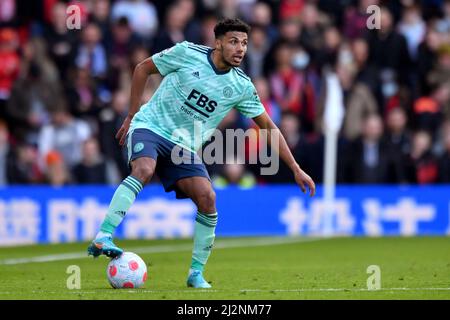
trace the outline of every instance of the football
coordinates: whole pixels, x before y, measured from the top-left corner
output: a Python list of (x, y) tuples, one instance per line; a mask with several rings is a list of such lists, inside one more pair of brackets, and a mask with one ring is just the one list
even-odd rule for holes
[(125, 288), (138, 288), (142, 287), (147, 279), (147, 268), (145, 263), (137, 254), (130, 252), (124, 252), (122, 255), (111, 260), (107, 268), (107, 276), (108, 280), (112, 287), (116, 289)]

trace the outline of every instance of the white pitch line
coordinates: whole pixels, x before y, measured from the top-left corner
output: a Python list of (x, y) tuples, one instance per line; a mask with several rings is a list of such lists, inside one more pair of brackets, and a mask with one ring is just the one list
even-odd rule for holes
[[(291, 238), (287, 237), (282, 238), (272, 237), (267, 238), (247, 239), (242, 240), (232, 239), (227, 240), (225, 239), (218, 240), (213, 249), (221, 249), (245, 247), (269, 246), (272, 245), (308, 242), (317, 241), (321, 238), (305, 238), (295, 237)], [(73, 253), (68, 253), (48, 255), (0, 260), (0, 265), (13, 265), (31, 263), (38, 263), (60, 261), (88, 258), (87, 253), (79, 252), (71, 252)], [(173, 245), (162, 245), (142, 247), (137, 247), (127, 248), (126, 251), (130, 251), (138, 254), (157, 253), (164, 253), (184, 251), (188, 251), (192, 250), (192, 244), (177, 244)]]
[(377, 290), (371, 290), (363, 288), (324, 288), (290, 289), (245, 289), (239, 290), (242, 292), (321, 292), (325, 291), (338, 292), (343, 291), (358, 292), (362, 292), (391, 291), (450, 291), (450, 288), (408, 288), (381, 288)]
[[(296, 292), (300, 293), (317, 292), (372, 292), (407, 291), (450, 291), (450, 288), (441, 287), (431, 288), (433, 287), (417, 288), (410, 288), (405, 287), (401, 288), (382, 288), (378, 290), (372, 290), (361, 288), (316, 288), (282, 289), (246, 289), (236, 290), (206, 289), (198, 290), (194, 289), (166, 290), (150, 290), (146, 289), (124, 290), (102, 289), (98, 291), (66, 290), (56, 291), (34, 290), (30, 293), (35, 294), (62, 294), (66, 293), (73, 294), (98, 294), (99, 292), (118, 293), (147, 294), (178, 293), (192, 293), (196, 294), (201, 293), (248, 293), (275, 293)], [(29, 293), (25, 292), (0, 292), (0, 295), (25, 295)]]

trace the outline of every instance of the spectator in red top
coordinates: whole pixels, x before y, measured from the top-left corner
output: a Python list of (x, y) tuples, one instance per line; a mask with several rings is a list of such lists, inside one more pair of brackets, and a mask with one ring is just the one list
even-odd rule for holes
[(280, 20), (283, 20), (293, 18), (299, 18), (305, 4), (305, 0), (282, 0), (281, 2), (279, 11), (280, 15)]
[(289, 111), (294, 113), (299, 114), (301, 110), (301, 95), (303, 83), (301, 76), (292, 66), (293, 50), (292, 46), (285, 44), (281, 44), (276, 51), (275, 58), (275, 62), (276, 68), (270, 77), (270, 84), (271, 90), (276, 102), (280, 105), (281, 110), (287, 112)]
[(367, 20), (369, 16), (367, 12), (367, 8), (371, 5), (378, 5), (380, 1), (378, 0), (359, 0), (359, 3), (357, 7), (349, 7), (346, 11), (344, 15), (344, 25), (343, 32), (346, 37), (350, 39), (355, 39), (364, 36), (367, 30)]
[(278, 125), (280, 121), (281, 113), (280, 106), (271, 98), (271, 94), (269, 84), (266, 79), (261, 77), (254, 80), (254, 84), (260, 99), (266, 111), (270, 116), (274, 122), (274, 123)]
[[(270, 116), (276, 125), (279, 126), (281, 119), (281, 112), (280, 107), (273, 98), (272, 99), (268, 81), (262, 77), (254, 80), (253, 82), (261, 102), (264, 106), (265, 110)], [(254, 136), (251, 136), (248, 144), (247, 145), (247, 150), (248, 154), (256, 157), (260, 149), (260, 147), (256, 140), (251, 139), (258, 139)], [(259, 130), (255, 123), (251, 119), (245, 118), (244, 121), (246, 127), (255, 129), (255, 132)]]
[(437, 162), (431, 151), (432, 143), (432, 137), (429, 132), (422, 130), (416, 132), (413, 137), (411, 154), (406, 164), (407, 176), (410, 183), (424, 184), (435, 183), (438, 177), (438, 167)]
[(297, 115), (308, 129), (312, 128), (315, 115), (314, 91), (309, 79), (309, 75), (306, 69), (309, 62), (309, 57), (305, 51), (298, 47), (293, 47), (289, 44), (283, 43), (277, 49), (275, 56), (275, 70), (270, 77), (270, 88), (275, 101), (279, 105), (282, 112), (291, 112)]
[(18, 44), (18, 39), (17, 34), (12, 28), (0, 29), (0, 119), (8, 120), (6, 114), (6, 105), (11, 93), (11, 90), (15, 80), (19, 74), (20, 59), (17, 52)]
[(430, 96), (425, 96), (420, 98), (416, 100), (413, 106), (413, 110), (415, 115), (416, 123), (419, 128), (434, 131), (439, 125), (443, 113), (446, 117), (450, 117), (450, 110), (448, 110), (448, 105), (450, 101), (450, 83), (443, 83), (433, 90)]

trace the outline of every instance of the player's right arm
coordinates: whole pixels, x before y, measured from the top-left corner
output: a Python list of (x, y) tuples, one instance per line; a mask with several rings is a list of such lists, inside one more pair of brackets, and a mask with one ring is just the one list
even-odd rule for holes
[(310, 196), (315, 195), (315, 184), (311, 177), (304, 172), (296, 161), (279, 129), (265, 111), (265, 109), (260, 100), (254, 85), (249, 81), (244, 84), (248, 86), (244, 92), (243, 99), (235, 108), (245, 116), (253, 119), (260, 129), (265, 129), (267, 133), (267, 142), (271, 143), (273, 136), (278, 141), (279, 151), (278, 149), (279, 155), (294, 173), (295, 180), (301, 188), (303, 192), (306, 192), (305, 184), (310, 188)]
[(131, 88), (130, 101), (130, 105), (128, 114), (123, 123), (121, 127), (118, 131), (116, 135), (116, 139), (119, 139), (119, 143), (121, 146), (125, 143), (126, 135), (129, 129), (131, 121), (135, 114), (139, 111), (140, 107), (140, 103), (144, 88), (147, 81), (149, 75), (154, 74), (159, 72), (151, 57), (149, 57), (138, 64), (135, 68), (133, 74)]

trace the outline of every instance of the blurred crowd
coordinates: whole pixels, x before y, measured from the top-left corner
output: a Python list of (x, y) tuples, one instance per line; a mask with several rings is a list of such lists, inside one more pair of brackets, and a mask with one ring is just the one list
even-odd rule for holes
[[(129, 174), (125, 153), (114, 137), (127, 113), (132, 73), (136, 64), (153, 54), (185, 40), (214, 47), (213, 27), (221, 17), (239, 17), (251, 25), (247, 56), (241, 68), (252, 78), (265, 109), (280, 128), (298, 162), (319, 184), (323, 178), (324, 143), (323, 118), (326, 87), (325, 72), (336, 71), (343, 90), (345, 115), (338, 143), (338, 183), (369, 183), (422, 184), (450, 182), (450, 0), (204, 0), (199, 1), (187, 0), (88, 0), (80, 1), (34, 0), (0, 0), (0, 185), (49, 183), (54, 186), (89, 183), (118, 183)], [(208, 168), (216, 186), (236, 184), (246, 188), (258, 183), (293, 183), (292, 173), (282, 162), (277, 176), (261, 176), (257, 165), (215, 165)], [(220, 125), (220, 129), (254, 127), (253, 123), (236, 112), (231, 112)], [(68, 19), (75, 17), (66, 9), (75, 3), (80, 10), (81, 29), (68, 28)], [(162, 79), (155, 74), (149, 78), (142, 101), (146, 103)], [(376, 18), (366, 11), (370, 5), (378, 5)], [(237, 159), (233, 153), (226, 159)], [(247, 155), (255, 150), (247, 148)]]

